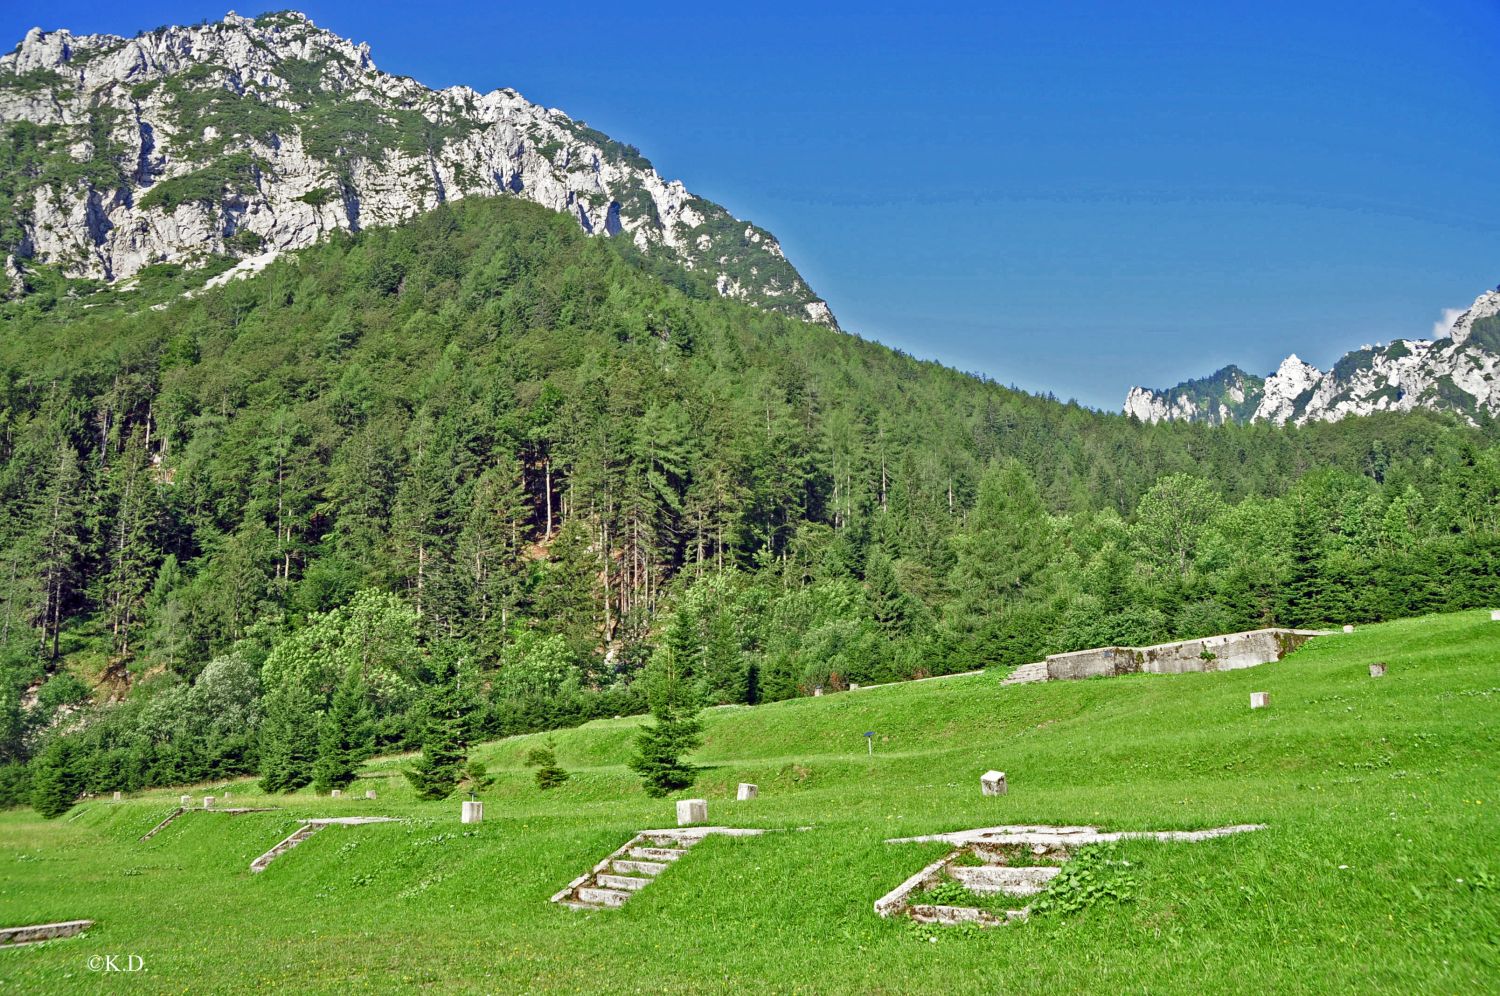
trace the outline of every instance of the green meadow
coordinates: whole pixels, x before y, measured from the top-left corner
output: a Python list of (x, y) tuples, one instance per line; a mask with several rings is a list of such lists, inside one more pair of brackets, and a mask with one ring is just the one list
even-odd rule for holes
[[(674, 825), (672, 800), (650, 800), (624, 765), (638, 719), (606, 720), (568, 731), (481, 744), (473, 752), (496, 776), (479, 826), (459, 825), (459, 800), (418, 803), (399, 771), (408, 758), (377, 759), (341, 799), (261, 795), (251, 780), (82, 802), (53, 822), (24, 809), (0, 814), (0, 926), (93, 918), (86, 935), (0, 951), (0, 991), (21, 993), (298, 991), (571, 992), (1471, 992), (1500, 990), (1500, 626), (1481, 611), (1389, 623), (1317, 639), (1280, 663), (1228, 673), (1001, 686), (996, 672), (707, 712), (699, 783), (683, 796), (708, 798), (710, 823), (783, 830), (748, 839), (709, 838), (618, 910), (578, 913), (546, 900), (639, 830)], [(994, 930), (923, 927), (873, 914), (872, 902), (947, 849), (943, 844), (886, 844), (886, 838), (1010, 823), (1087, 824), (1118, 830), (1164, 830), (1265, 822), (1264, 831), (1199, 843), (1125, 842), (1116, 855), (1132, 864), (1125, 894)], [(310, 816), (395, 815), (400, 823), (325, 829), (254, 876), (247, 865)], [(144, 844), (138, 838), (173, 811), (180, 793), (223, 795), (234, 805), (281, 807), (242, 815), (189, 812)], [(527, 750), (550, 739), (570, 780), (544, 793), (523, 761)], [(1008, 772), (1009, 795), (983, 798), (978, 775), (992, 767)], [(89, 967), (106, 954), (141, 971), (108, 973)], [(759, 799), (735, 802), (740, 781), (758, 783)], [(1250, 691), (1269, 691), (1272, 707), (1251, 712)], [(1368, 677), (1372, 661), (1390, 664), (1386, 678)]]

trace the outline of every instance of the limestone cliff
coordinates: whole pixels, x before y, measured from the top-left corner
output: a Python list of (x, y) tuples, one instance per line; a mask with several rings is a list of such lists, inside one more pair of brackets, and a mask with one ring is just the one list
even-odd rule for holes
[(663, 179), (641, 154), (555, 109), (541, 108), (509, 88), (482, 94), (463, 86), (439, 90), (376, 69), (368, 48), (318, 28), (303, 15), (288, 12), (144, 32), (133, 38), (32, 29), (13, 53), (0, 58), (0, 118), (10, 150), (0, 161), (0, 255), (6, 256), (3, 291), (23, 290), (28, 267), (55, 263), (69, 276), (121, 281), (156, 263), (197, 264), (215, 256), (254, 258), (307, 246), (329, 232), (389, 224), (464, 196), (508, 194), (572, 215), (588, 233), (630, 240), (639, 250), (708, 274), (720, 294), (835, 327), (833, 315), (791, 265), (770, 233), (689, 192), (680, 181)]
[[(1220, 424), (1229, 420), (1303, 424), (1313, 421), (1336, 421), (1350, 415), (1419, 409), (1453, 412), (1472, 421), (1481, 416), (1500, 416), (1500, 293), (1500, 288), (1480, 295), (1471, 307), (1456, 319), (1448, 335), (1431, 340), (1405, 339), (1349, 352), (1326, 373), (1292, 355), (1262, 382), (1230, 366), (1212, 377), (1163, 390), (1131, 388), (1123, 410), (1145, 421), (1180, 420)], [(1241, 403), (1234, 408), (1218, 400), (1232, 390)]]

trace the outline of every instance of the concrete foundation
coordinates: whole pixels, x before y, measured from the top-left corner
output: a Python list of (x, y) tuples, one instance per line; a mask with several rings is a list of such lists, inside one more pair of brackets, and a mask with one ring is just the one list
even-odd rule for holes
[(370, 800), (375, 800), (377, 797), (377, 793), (373, 790), (366, 790), (365, 795), (365, 799)]
[(758, 786), (750, 783), (739, 783), (737, 791), (737, 800), (744, 801), (755, 799), (758, 795)]
[(203, 809), (212, 809), (215, 801), (215, 796), (205, 796), (203, 799)]
[(1049, 656), (1046, 660), (1047, 680), (1066, 680), (1137, 673), (1170, 674), (1235, 670), (1279, 660), (1321, 632), (1312, 630), (1263, 629), (1138, 648), (1106, 647)]
[(466, 824), (476, 824), (482, 822), (483, 816), (483, 803), (479, 801), (471, 801), (467, 800), (462, 802), (461, 823)]
[(1250, 705), (1251, 709), (1265, 708), (1269, 706), (1269, 692), (1252, 692), (1250, 695)]

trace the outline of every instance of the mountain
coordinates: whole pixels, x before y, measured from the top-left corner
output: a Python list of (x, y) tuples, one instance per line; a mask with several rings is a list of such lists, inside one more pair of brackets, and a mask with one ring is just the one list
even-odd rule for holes
[(1161, 390), (1133, 387), (1127, 395), (1123, 411), (1145, 422), (1188, 421), (1222, 424), (1227, 421), (1307, 424), (1382, 411), (1404, 412), (1419, 409), (1456, 413), (1468, 419), (1500, 415), (1500, 288), (1483, 293), (1454, 323), (1448, 335), (1434, 340), (1398, 339), (1385, 346), (1367, 346), (1345, 355), (1326, 373), (1292, 355), (1264, 380), (1230, 366), (1209, 377)]
[(833, 314), (790, 264), (773, 235), (659, 175), (643, 155), (555, 109), (540, 108), (509, 88), (482, 94), (463, 86), (439, 90), (376, 69), (368, 48), (321, 29), (300, 13), (284, 12), (143, 32), (132, 38), (32, 29), (14, 51), (0, 59), (0, 247), (11, 292), (21, 292), (38, 264), (58, 267), (68, 277), (121, 282), (156, 264), (200, 265), (227, 256), (258, 270), (280, 251), (304, 248), (331, 232), (391, 224), (449, 201), (476, 195), (511, 194), (573, 216), (584, 232), (627, 240), (639, 251), (706, 275), (720, 295), (837, 328)]

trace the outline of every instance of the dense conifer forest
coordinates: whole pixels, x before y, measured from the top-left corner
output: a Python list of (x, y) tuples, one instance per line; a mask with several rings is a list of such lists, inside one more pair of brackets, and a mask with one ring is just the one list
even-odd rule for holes
[(683, 707), (778, 700), (825, 688), (1027, 662), (1047, 653), (1112, 643), (1138, 644), (1259, 626), (1368, 621), (1500, 602), (1500, 447), (1493, 427), (1422, 412), (1292, 428), (1143, 424), (1006, 388), (854, 337), (717, 298), (699, 275), (654, 263), (527, 202), (477, 199), (281, 258), (260, 276), (183, 294), (207, 274), (155, 266), (128, 289), (96, 290), (41, 275), (29, 294), (3, 306), (0, 334), (0, 803), (259, 772), (268, 788), (340, 783), (369, 752), (414, 748), (441, 726), (445, 744), (644, 710), (655, 675), (670, 671)]

